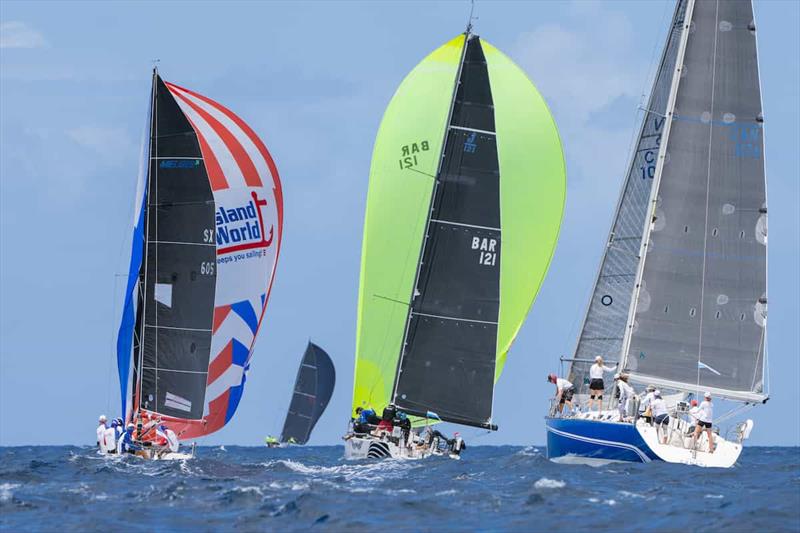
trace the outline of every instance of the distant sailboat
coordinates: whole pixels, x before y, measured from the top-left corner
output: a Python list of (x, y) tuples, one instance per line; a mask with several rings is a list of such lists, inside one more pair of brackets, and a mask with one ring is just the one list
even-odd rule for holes
[(309, 341), (303, 357), (299, 366), (292, 397), (281, 434), (279, 439), (267, 437), (267, 446), (275, 447), (285, 444), (294, 444), (303, 445), (307, 443), (317, 422), (324, 412), (332, 396), (335, 385), (335, 368), (329, 355), (319, 346)]
[(151, 441), (156, 423), (166, 424), (183, 441), (216, 432), (231, 420), (241, 399), (255, 341), (267, 304), (280, 246), (282, 231), (282, 193), (277, 169), (264, 144), (247, 124), (222, 105), (204, 96), (165, 81), (154, 70), (150, 105), (148, 142), (144, 142), (137, 194), (130, 268), (117, 344), (117, 354), (123, 419), (136, 425), (135, 438), (144, 443)]
[(396, 428), (383, 437), (357, 432), (346, 435), (345, 457), (419, 457), (453, 450), (453, 442), (440, 438), (422, 440), (418, 430), (429, 422), (441, 421), (496, 430), (492, 415), (495, 383), (501, 373), (509, 349), (542, 284), (556, 244), (565, 200), (565, 166), (556, 126), (546, 104), (526, 75), (504, 54), (468, 30), (429, 55), (407, 75), (386, 109), (374, 146), (365, 219), (358, 313), (355, 381), (352, 407), (382, 411), (390, 405), (413, 418), (415, 430)]
[(753, 11), (750, 0), (679, 0), (622, 193), (568, 377), (582, 400), (587, 392), (589, 366), (597, 354), (616, 359), (635, 385), (653, 384), (673, 398), (671, 426), (658, 430), (634, 416), (622, 422), (614, 411), (547, 418), (548, 456), (649, 462), (655, 460), (721, 467), (733, 466), (753, 425), (751, 420), (738, 425), (735, 443), (716, 435), (716, 453), (709, 454), (709, 443), (687, 437), (690, 421), (686, 401), (706, 391), (716, 398), (750, 405), (767, 401), (765, 381), (767, 214), (762, 109)]

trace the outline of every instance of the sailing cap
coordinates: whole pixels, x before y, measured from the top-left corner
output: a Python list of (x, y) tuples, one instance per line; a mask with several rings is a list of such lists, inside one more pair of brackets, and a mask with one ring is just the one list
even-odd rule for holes
[(707, 398), (711, 398), (711, 393), (707, 391), (704, 393), (704, 397)]
[(117, 420), (115, 419), (111, 421), (111, 427), (117, 427), (119, 425)]
[(647, 385), (646, 390), (650, 392), (655, 391), (656, 389), (654, 385), (650, 384), (651, 385)]
[(692, 399), (690, 403), (692, 407), (694, 407), (698, 406), (698, 404), (697, 400), (693, 399)]
[(98, 422), (106, 422), (107, 419), (105, 415), (100, 415), (98, 420), (100, 421)]
[(598, 362), (602, 361), (603, 360), (602, 356), (599, 355), (595, 357), (595, 361)]
[(135, 427), (133, 423), (128, 423), (126, 429), (131, 429), (131, 431)]
[(661, 397), (661, 391), (657, 389), (654, 391), (654, 395), (657, 397)]

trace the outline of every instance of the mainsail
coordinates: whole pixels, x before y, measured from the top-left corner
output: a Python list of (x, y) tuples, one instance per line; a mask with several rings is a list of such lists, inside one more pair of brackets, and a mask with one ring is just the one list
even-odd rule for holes
[[(655, 166), (652, 189), (641, 226), (634, 281), (625, 287), (629, 304), (625, 319), (612, 318), (615, 333), (624, 327), (622, 343), (609, 345), (609, 352), (596, 351), (603, 355), (619, 355), (632, 380), (681, 391), (711, 390), (718, 396), (747, 401), (765, 400), (763, 377), (766, 324), (766, 187), (763, 157), (763, 126), (753, 14), (751, 1), (681, 0), (672, 25), (679, 33), (665, 113), (666, 120)], [(575, 362), (571, 376), (582, 375), (581, 363)], [(653, 93), (664, 91), (657, 83)], [(674, 30), (666, 49), (675, 38)]]
[(277, 168), (263, 143), (239, 117), (213, 100), (163, 80), (154, 71), (150, 115), (150, 133), (146, 153), (146, 169), (140, 179), (129, 279), (118, 340), (118, 360), (124, 418), (128, 420), (138, 416), (164, 419), (182, 440), (205, 435), (222, 428), (232, 417), (240, 401), (256, 337), (267, 304), (280, 246), (282, 227), (282, 196)]
[(305, 444), (309, 439), (314, 427), (330, 401), (335, 385), (335, 369), (332, 361), (327, 353), (320, 347), (309, 341), (298, 371), (291, 401), (280, 438), (280, 442), (290, 442), (298, 444)]
[(753, 13), (750, 1), (697, 0), (691, 7), (691, 21), (681, 73), (676, 82), (672, 125), (664, 144), (665, 158), (655, 199), (634, 318), (626, 362), (637, 381), (651, 380), (681, 389), (710, 389), (723, 396), (749, 400), (764, 400), (763, 376), (766, 323), (766, 206), (766, 188), (763, 153), (762, 111)]
[(491, 428), (494, 385), (502, 370), (506, 355), (541, 285), (555, 247), (566, 193), (563, 153), (553, 119), (539, 93), (517, 66), (491, 45), (467, 31), (430, 54), (403, 81), (386, 110), (376, 140), (372, 162), (363, 242), (353, 407), (368, 406), (379, 410), (389, 403), (420, 417), (433, 410), (441, 420)]

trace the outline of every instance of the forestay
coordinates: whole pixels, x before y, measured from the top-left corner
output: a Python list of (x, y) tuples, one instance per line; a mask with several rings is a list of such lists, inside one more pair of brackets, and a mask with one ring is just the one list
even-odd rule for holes
[(723, 396), (751, 401), (764, 399), (763, 376), (766, 323), (766, 270), (767, 220), (762, 115), (754, 20), (751, 1), (698, 0), (694, 3), (683, 65), (678, 79), (673, 120), (665, 145), (664, 162), (651, 222), (626, 365), (638, 381), (649, 381), (683, 390), (712, 390)]

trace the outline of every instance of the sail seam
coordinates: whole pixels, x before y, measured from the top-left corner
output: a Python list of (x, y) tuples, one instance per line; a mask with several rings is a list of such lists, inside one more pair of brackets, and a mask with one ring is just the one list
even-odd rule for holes
[(459, 226), (472, 228), (479, 229), (490, 230), (494, 231), (501, 232), (501, 229), (499, 228), (485, 226), (462, 223), (431, 218), (429, 221), (443, 224)]
[(216, 244), (212, 243), (196, 243), (192, 242), (170, 241), (164, 241), (154, 240), (150, 243), (157, 244), (163, 244), (186, 245), (199, 246), (212, 247), (216, 247)]
[(198, 374), (207, 375), (209, 372), (173, 369), (160, 368), (156, 367), (148, 366), (143, 366), (143, 369), (150, 370), (155, 370), (158, 372), (172, 372), (192, 374)]
[(452, 125), (450, 125), (449, 128), (459, 130), (479, 133), (496, 136), (496, 132), (485, 130), (478, 129), (467, 127)]
[(471, 319), (456, 317), (449, 317), (445, 316), (422, 313), (412, 311), (410, 315), (422, 316), (426, 317), (457, 321), (469, 322), (496, 325), (498, 324), (498, 322), (477, 320), (478, 319)]
[(179, 327), (166, 326), (154, 324), (145, 324), (145, 327), (148, 327), (160, 329), (166, 329), (184, 331), (210, 332), (213, 331), (210, 329), (189, 328)]

